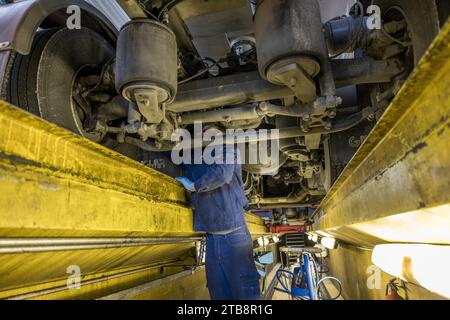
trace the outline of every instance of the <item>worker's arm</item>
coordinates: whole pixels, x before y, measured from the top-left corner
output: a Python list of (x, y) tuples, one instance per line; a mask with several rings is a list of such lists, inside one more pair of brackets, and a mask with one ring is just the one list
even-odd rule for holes
[(197, 193), (208, 192), (217, 189), (231, 182), (233, 177), (235, 165), (233, 164), (217, 164), (208, 166), (206, 173), (199, 179), (194, 182), (195, 189)]
[(221, 157), (216, 158), (216, 160), (222, 159), (224, 163), (226, 163), (226, 159), (231, 160), (229, 164), (213, 164), (208, 166), (205, 174), (194, 182), (195, 189), (197, 193), (208, 192), (217, 189), (221, 187), (226, 184), (229, 184), (232, 180), (235, 168), (236, 163), (236, 158), (235, 154), (234, 149), (226, 150), (228, 148), (224, 148), (225, 154), (223, 158)]

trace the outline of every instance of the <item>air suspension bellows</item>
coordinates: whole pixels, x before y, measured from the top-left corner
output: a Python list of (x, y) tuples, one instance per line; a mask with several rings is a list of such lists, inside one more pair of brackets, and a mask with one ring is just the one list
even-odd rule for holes
[(258, 5), (255, 19), (256, 37), (259, 70), (262, 77), (273, 84), (285, 85), (289, 87), (301, 102), (308, 103), (313, 102), (316, 97), (316, 86), (313, 78), (320, 73), (321, 67), (328, 58), (326, 44), (323, 32), (319, 6), (316, 0), (261, 0)]
[(156, 21), (145, 19), (137, 19), (129, 22), (122, 28), (118, 41), (116, 63), (116, 87), (120, 94), (126, 99), (136, 104), (140, 113), (145, 117), (145, 122), (157, 124), (164, 119), (164, 111), (162, 105), (172, 102), (176, 95), (177, 91), (177, 46), (175, 34), (166, 26)]

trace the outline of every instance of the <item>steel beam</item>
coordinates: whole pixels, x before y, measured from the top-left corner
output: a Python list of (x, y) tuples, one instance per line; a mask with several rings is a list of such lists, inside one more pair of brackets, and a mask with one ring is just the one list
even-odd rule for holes
[[(193, 232), (193, 214), (181, 185), (173, 179), (113, 151), (84, 139), (8, 104), (0, 101), (0, 209), (0, 294), (0, 298), (27, 299), (93, 299), (136, 286), (182, 271), (184, 266), (193, 266), (195, 245), (203, 235)], [(67, 269), (72, 266), (79, 266), (81, 274), (81, 289), (72, 290), (66, 286), (69, 276)], [(248, 226), (254, 237), (267, 232), (263, 222), (258, 216), (246, 214)]]
[[(99, 237), (118, 236), (186, 236), (193, 235), (193, 214), (186, 201), (185, 193), (181, 185), (171, 178), (119, 154), (24, 112), (0, 101), (0, 156), (1, 185), (0, 206), (8, 209), (0, 212), (0, 237), (43, 236), (95, 236)], [(265, 232), (255, 226), (257, 231)]]
[(350, 242), (371, 245), (387, 242), (412, 242), (450, 244), (450, 216), (449, 212), (450, 200), (450, 22), (446, 23), (439, 35), (377, 125), (348, 165), (314, 214), (315, 228)]
[(184, 299), (194, 300), (195, 299), (209, 299), (209, 294), (206, 285), (205, 267), (200, 267), (193, 270), (189, 270), (178, 273), (146, 283), (140, 286), (118, 292), (101, 298), (100, 300), (144, 300), (167, 299), (173, 300)]
[[(2, 277), (0, 277), (0, 299), (12, 299), (16, 300), (31, 299), (96, 299), (120, 290), (124, 290), (184, 270), (184, 266), (193, 266), (195, 263), (192, 257), (186, 257), (189, 247), (185, 245), (173, 245), (169, 246), (153, 246), (121, 250), (103, 250), (70, 251), (45, 254), (0, 255)], [(79, 288), (73, 287), (68, 287), (68, 284), (76, 284), (72, 268), (80, 268)]]
[[(226, 76), (207, 79), (196, 80), (180, 85), (176, 99), (173, 103), (167, 106), (167, 110), (179, 113), (184, 112), (190, 112), (227, 106), (248, 104), (256, 102), (267, 101), (275, 99), (285, 99), (293, 97), (293, 91), (287, 87), (283, 86), (274, 85), (262, 79), (258, 72), (246, 72)], [(386, 60), (375, 60), (369, 57), (354, 59), (344, 59), (332, 60), (330, 67), (335, 78), (335, 83), (337, 88), (343, 88), (351, 85), (373, 83), (381, 83), (390, 82), (393, 77), (402, 71), (396, 59)]]

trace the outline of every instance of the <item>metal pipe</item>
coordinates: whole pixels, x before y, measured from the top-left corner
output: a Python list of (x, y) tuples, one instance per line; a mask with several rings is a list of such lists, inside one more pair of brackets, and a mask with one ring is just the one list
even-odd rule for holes
[(348, 130), (358, 125), (362, 122), (366, 120), (373, 111), (373, 107), (368, 107), (359, 112), (343, 119), (336, 119), (332, 122), (332, 126), (330, 130), (326, 130), (325, 128), (313, 128), (306, 132), (298, 127), (291, 127), (278, 129), (278, 134), (271, 134), (270, 129), (267, 135), (260, 135), (258, 131), (242, 132), (238, 131), (233, 135), (229, 137), (225, 135), (223, 141), (219, 141), (207, 142), (200, 140), (192, 140), (193, 145), (213, 146), (220, 144), (240, 144), (271, 140), (280, 139), (286, 139), (319, 134), (330, 134)]
[(299, 203), (285, 204), (280, 204), (266, 205), (264, 204), (257, 207), (257, 208), (262, 210), (279, 209), (298, 208), (305, 208), (314, 207), (319, 201), (318, 202), (310, 203), (302, 203), (304, 202)]
[(178, 123), (181, 125), (187, 125), (192, 124), (196, 122), (208, 123), (217, 122), (229, 122), (243, 120), (249, 120), (258, 119), (264, 116), (265, 114), (261, 112), (258, 106), (243, 106), (241, 107), (233, 108), (229, 108), (205, 112), (194, 112), (186, 114), (183, 114), (178, 117)]
[(74, 239), (6, 239), (4, 238), (0, 239), (0, 254), (14, 254), (23, 253), (46, 252), (64, 251), (85, 250), (128, 247), (141, 246), (158, 245), (180, 243), (191, 243), (202, 239), (199, 237), (190, 237), (188, 238), (118, 238)]
[(282, 204), (289, 204), (302, 202), (309, 194), (307, 190), (302, 189), (292, 192), (288, 197), (270, 198), (261, 198), (254, 202), (252, 201), (249, 203), (252, 205), (257, 205), (261, 204), (261, 205)]
[[(199, 139), (192, 139), (190, 144), (191, 148), (194, 146), (212, 146), (220, 144), (241, 144), (279, 139), (287, 139), (320, 134), (331, 134), (347, 130), (356, 126), (368, 118), (373, 111), (371, 107), (364, 109), (360, 112), (343, 119), (335, 119), (332, 123), (332, 127), (328, 130), (324, 128), (313, 128), (306, 132), (298, 127), (290, 127), (278, 129), (278, 134), (273, 134), (269, 130), (268, 134), (260, 135), (258, 131), (236, 131), (231, 137), (226, 135), (223, 141), (216, 140), (212, 142)], [(125, 143), (135, 145), (147, 151), (156, 152), (161, 152), (170, 151), (175, 147), (176, 143), (167, 145), (160, 148), (135, 138), (129, 137), (125, 137)], [(283, 107), (267, 104), (269, 112), (280, 112), (277, 114), (287, 114), (301, 116), (301, 112), (294, 109), (294, 107)], [(182, 120), (185, 125), (189, 120)], [(184, 148), (190, 148), (185, 143)], [(250, 113), (255, 111), (250, 111)]]
[(157, 243), (168, 243), (192, 241), (196, 241), (201, 240), (201, 237), (172, 237), (164, 238), (153, 237), (149, 238), (55, 238), (57, 239), (49, 238), (0, 238), (0, 247), (31, 246), (61, 245), (75, 245), (110, 244), (142, 243), (154, 242)]
[(285, 106), (280, 106), (272, 104), (267, 102), (264, 102), (259, 105), (260, 111), (262, 113), (264, 113), (264, 115), (268, 115), (272, 116), (276, 115), (292, 117), (303, 117), (306, 113), (307, 115), (307, 110), (301, 110), (305, 107), (301, 105)]
[(188, 125), (197, 122), (207, 123), (218, 122), (229, 122), (243, 120), (254, 120), (259, 119), (267, 115), (279, 115), (295, 117), (302, 117), (307, 111), (301, 111), (301, 106), (291, 106), (287, 107), (274, 105), (269, 103), (262, 103), (258, 106), (246, 106), (203, 112), (194, 112), (181, 115), (177, 118), (180, 125)]
[(275, 99), (279, 99), (288, 98), (293, 96), (293, 92), (287, 87), (274, 85), (261, 79), (258, 72), (250, 72), (246, 73), (240, 73), (227, 76), (194, 81), (188, 83), (180, 86), (178, 93), (174, 102), (167, 106), (167, 111), (176, 112), (176, 113), (209, 109), (226, 106), (246, 104), (254, 102), (267, 101)]
[[(178, 95), (173, 103), (167, 106), (167, 110), (173, 112), (178, 113), (210, 109), (227, 106), (239, 105), (271, 100), (291, 98), (295, 95), (288, 87), (273, 85), (266, 81), (262, 80), (257, 72), (250, 72), (246, 73), (240, 73), (222, 77), (193, 81), (179, 87)], [(330, 80), (326, 78), (333, 76), (336, 88), (342, 88), (351, 85), (360, 84), (389, 82), (396, 75), (403, 71), (397, 59), (381, 60), (377, 60), (367, 57), (353, 59), (339, 59), (330, 61), (331, 70), (324, 70), (325, 74), (322, 78), (321, 84), (323, 92), (327, 94), (334, 92), (333, 86), (330, 86)]]

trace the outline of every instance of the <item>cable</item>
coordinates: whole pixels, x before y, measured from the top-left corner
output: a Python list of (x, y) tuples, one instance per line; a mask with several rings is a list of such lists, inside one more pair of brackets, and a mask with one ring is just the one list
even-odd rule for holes
[(166, 9), (167, 11), (167, 8), (179, 0), (172, 0), (162, 7), (158, 15), (158, 20), (161, 20), (163, 14)]
[[(313, 280), (316, 284), (312, 284), (316, 291), (316, 295), (319, 300), (337, 300), (342, 294), (343, 290), (343, 286), (340, 280), (336, 277), (328, 276), (320, 278), (316, 260), (314, 258), (310, 253), (305, 253), (309, 258), (311, 270), (310, 272), (315, 272), (315, 276)], [(305, 274), (301, 270), (296, 274), (289, 270), (283, 269), (279, 269), (276, 273), (276, 278), (278, 281), (282, 288), (276, 288), (276, 290), (287, 294), (290, 296), (290, 299), (301, 300), (311, 300), (307, 297), (299, 296), (294, 293), (294, 289), (303, 287)], [(320, 296), (320, 287), (325, 280), (329, 280), (336, 281), (339, 286), (339, 290), (338, 294), (334, 297), (329, 299), (322, 299)], [(286, 282), (290, 280), (290, 285)], [(282, 279), (282, 275), (284, 276)]]
[(288, 292), (288, 293), (292, 295), (292, 291), (288, 289), (284, 282), (280, 279), (281, 272), (282, 273), (286, 273), (290, 275), (294, 278), (295, 276), (295, 274), (288, 270), (282, 269), (281, 269), (277, 271), (276, 275), (277, 279), (281, 285), (284, 290)]
[[(319, 299), (320, 299), (320, 285), (326, 280), (334, 280), (338, 282), (339, 286), (339, 294), (335, 297), (328, 300), (334, 300), (338, 299), (341, 295), (343, 290), (343, 288), (342, 284), (338, 278), (330, 276), (325, 276), (327, 277), (320, 278), (320, 272), (318, 266), (317, 268), (317, 263), (315, 259), (313, 258), (314, 263), (314, 267), (316, 271), (316, 294)], [(323, 262), (322, 264), (318, 264), (322, 267), (323, 266)]]
[(209, 58), (205, 58), (202, 60), (206, 60), (213, 61), (214, 63), (206, 68), (200, 71), (196, 74), (188, 78), (178, 82), (179, 85), (186, 83), (203, 75), (206, 73), (211, 69), (216, 66), (219, 65), (219, 62), (212, 60), (214, 59)]
[[(304, 276), (303, 272), (299, 272), (297, 275), (290, 271), (285, 269), (281, 269), (276, 272), (276, 277), (278, 281), (282, 287), (282, 289), (278, 288), (275, 290), (285, 293), (289, 295), (291, 299), (300, 300), (311, 300), (307, 297), (301, 296), (299, 296), (293, 293), (293, 284), (295, 283), (297, 288), (300, 288), (303, 283)], [(288, 284), (284, 282), (287, 281), (288, 276), (285, 276), (286, 280), (282, 280), (280, 277), (282, 273), (289, 275), (291, 279), (291, 289), (288, 288)], [(298, 282), (298, 279), (300, 279), (300, 282)], [(293, 280), (296, 279), (296, 281)]]
[[(300, 296), (299, 296), (293, 293), (293, 284), (298, 281), (293, 282), (296, 277), (296, 275), (292, 272), (288, 270), (283, 269), (279, 269), (281, 270), (278, 270), (276, 276), (278, 281), (282, 287), (282, 289), (277, 289), (278, 291), (283, 292), (289, 295), (291, 299), (304, 300), (310, 300), (304, 297)], [(291, 289), (288, 288), (288, 284), (284, 282), (285, 281), (288, 281), (288, 277), (286, 276), (284, 281), (279, 276), (283, 273), (284, 273), (290, 276), (291, 280)], [(297, 280), (300, 276), (300, 272), (297, 277)], [(301, 286), (301, 282), (298, 286), (299, 287)]]
[(138, 5), (141, 9), (155, 20), (159, 21), (159, 18), (156, 16), (146, 8), (145, 4), (144, 4), (139, 0), (137, 2)]
[[(322, 262), (318, 263), (319, 267), (319, 274), (324, 274), (325, 272), (325, 274), (329, 272), (329, 268), (324, 265), (323, 261), (323, 257), (322, 256), (320, 257), (321, 261)], [(324, 268), (325, 266), (325, 271), (323, 270)]]
[(179, 0), (173, 0), (167, 3), (163, 6), (159, 12), (158, 16), (157, 16), (151, 12), (146, 8), (146, 3), (147, 5), (148, 0), (144, 3), (141, 2), (141, 0), (138, 0), (137, 3), (140, 8), (146, 13), (151, 16), (154, 20), (161, 21), (162, 16), (165, 10), (174, 3)]
[(397, 39), (390, 34), (385, 30), (384, 25), (383, 25), (381, 29), (381, 30), (385, 36), (396, 43), (401, 45), (402, 46), (407, 47), (412, 46), (412, 43), (410, 42), (404, 42), (398, 39)]
[(316, 292), (316, 293), (319, 298), (320, 285), (326, 280), (332, 280), (336, 281), (339, 285), (339, 292), (337, 296), (333, 298), (327, 299), (328, 300), (337, 300), (342, 294), (343, 290), (343, 286), (341, 282), (338, 278), (330, 276), (326, 276), (328, 277), (325, 277), (320, 280), (319, 281), (317, 285)]

